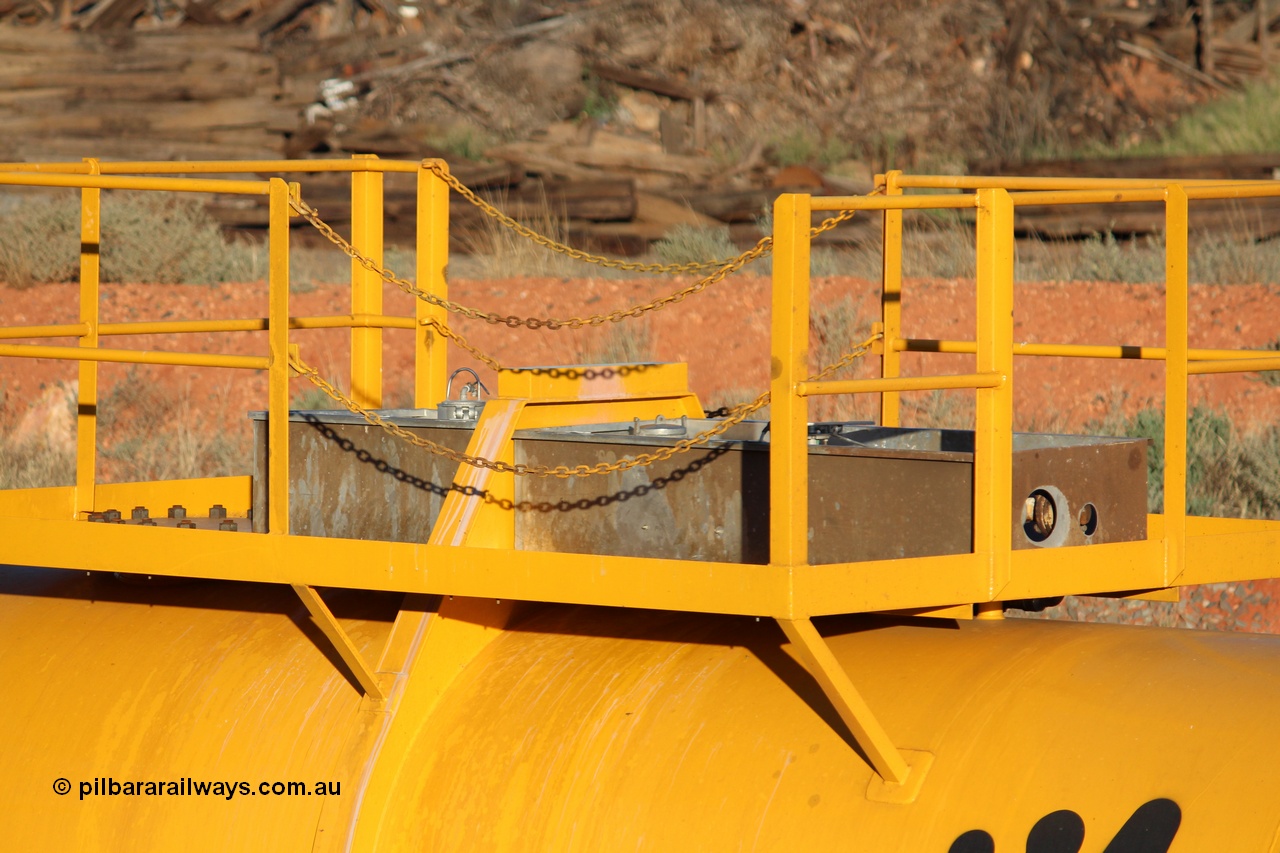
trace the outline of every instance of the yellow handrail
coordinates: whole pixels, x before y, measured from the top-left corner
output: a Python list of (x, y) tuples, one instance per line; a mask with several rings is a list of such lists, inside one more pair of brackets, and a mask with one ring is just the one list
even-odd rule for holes
[[(999, 601), (1004, 590), (1039, 592), (1067, 576), (1055, 556), (1011, 555), (1013, 358), (1045, 356), (1163, 361), (1166, 374), (1165, 513), (1152, 522), (1150, 541), (1103, 546), (1096, 553), (1115, 561), (1116, 574), (1153, 587), (1186, 582), (1187, 522), (1185, 515), (1187, 378), (1192, 375), (1280, 369), (1280, 352), (1188, 347), (1186, 219), (1189, 201), (1213, 198), (1280, 197), (1280, 183), (1258, 182), (908, 176), (892, 171), (877, 179), (883, 195), (863, 197), (780, 196), (775, 206), (770, 453), (770, 568), (791, 579), (777, 590), (813, 589), (808, 546), (808, 397), (855, 393), (879, 393), (883, 424), (896, 426), (901, 392), (973, 388), (977, 399), (974, 465), (974, 552), (901, 567), (913, 589), (896, 589), (886, 598), (901, 606), (933, 606), (960, 601)], [(446, 370), (442, 305), (418, 299), (414, 317), (383, 314), (378, 271), (353, 260), (353, 299), (347, 315), (289, 316), (289, 229), (293, 188), (282, 180), (223, 180), (191, 177), (202, 174), (351, 173), (354, 248), (363, 257), (382, 264), (382, 175), (389, 172), (417, 175), (417, 288), (445, 299), (449, 189), (435, 162), (387, 161), (368, 157), (349, 160), (156, 163), (0, 164), (0, 185), (80, 189), (82, 213), (79, 322), (0, 328), (2, 341), (71, 338), (78, 346), (0, 343), (0, 357), (38, 357), (80, 361), (76, 509), (92, 507), (97, 364), (102, 361), (264, 370), (268, 372), (268, 531), (288, 533), (288, 389), (292, 329), (346, 328), (352, 330), (351, 395), (366, 407), (381, 404), (381, 329), (415, 330), (415, 406), (432, 407), (444, 397)], [(168, 320), (101, 323), (98, 316), (99, 198), (101, 189), (266, 195), (269, 200), (268, 316), (215, 320)], [(1013, 227), (1019, 208), (1026, 205), (1156, 202), (1166, 205), (1166, 311), (1163, 347), (1013, 341)], [(879, 211), (884, 216), (881, 376), (867, 379), (809, 380), (809, 275), (812, 214), (816, 211)], [(902, 327), (902, 211), (972, 209), (976, 215), (976, 326), (972, 341), (910, 338)], [(100, 348), (104, 336), (267, 332), (266, 354), (240, 355)], [(843, 586), (839, 595), (807, 606), (875, 608), (876, 597), (865, 588), (882, 574), (893, 585), (887, 562), (861, 574), (845, 566), (824, 567), (823, 577)], [(975, 356), (970, 373), (901, 377), (902, 352), (954, 353)], [(777, 612), (800, 614), (794, 595)], [(904, 188), (938, 191), (904, 196)]]

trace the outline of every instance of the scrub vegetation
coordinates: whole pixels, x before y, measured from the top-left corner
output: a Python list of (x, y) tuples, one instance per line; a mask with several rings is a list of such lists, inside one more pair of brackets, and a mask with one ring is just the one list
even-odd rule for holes
[[(199, 284), (260, 279), (266, 272), (265, 249), (226, 239), (219, 226), (197, 200), (183, 196), (144, 192), (120, 193), (108, 191), (101, 194), (101, 281)], [(52, 199), (28, 201), (18, 210), (0, 217), (0, 277), (12, 286), (25, 287), (47, 282), (77, 281), (80, 261), (80, 202), (77, 195), (62, 194)]]

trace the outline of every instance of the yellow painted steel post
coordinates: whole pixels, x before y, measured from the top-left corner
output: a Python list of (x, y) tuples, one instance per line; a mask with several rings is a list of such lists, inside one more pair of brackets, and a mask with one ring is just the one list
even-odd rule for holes
[[(87, 328), (79, 342), (80, 347), (97, 347), (99, 330), (100, 236), (101, 189), (85, 188), (81, 192), (80, 284), (79, 303), (80, 322)], [(94, 361), (80, 361), (78, 366), (76, 482), (74, 514), (93, 511), (96, 479), (96, 448), (98, 363)], [(85, 158), (90, 174), (99, 174), (99, 163), (95, 158)]]
[(795, 566), (808, 564), (807, 435), (808, 400), (796, 394), (796, 385), (808, 376), (810, 257), (810, 196), (786, 193), (777, 198), (774, 209), (774, 257), (773, 270), (770, 451), (770, 563), (776, 566)]
[(974, 552), (989, 555), (990, 589), (993, 598), (1010, 579), (1012, 491), (1013, 341), (1014, 206), (1007, 191), (1000, 189), (978, 190), (977, 229), (977, 372), (997, 372), (1006, 378), (999, 387), (977, 389), (974, 471)]
[[(380, 171), (352, 171), (351, 205), (352, 245), (359, 253), (379, 266), (383, 265), (383, 175)], [(382, 330), (377, 328), (353, 328), (351, 332), (351, 398), (360, 405), (369, 408), (380, 408), (382, 404)], [(352, 314), (380, 315), (383, 309), (383, 279), (353, 258), (352, 263)], [(353, 160), (377, 160), (376, 155), (353, 155)]]
[[(416, 280), (419, 288), (443, 299), (448, 297), (446, 276), (449, 244), (449, 187), (428, 165), (448, 170), (443, 160), (424, 161), (417, 173), (417, 235)], [(448, 342), (425, 322), (430, 321), (447, 322), (447, 314), (443, 308), (418, 299), (416, 303), (415, 364), (415, 406), (419, 408), (434, 408), (446, 395)]]
[(271, 178), (269, 194), (269, 303), (268, 307), (270, 364), (268, 376), (268, 533), (287, 534), (289, 530), (289, 460), (288, 455), (289, 363), (289, 187), (282, 179)]
[[(899, 210), (884, 210), (883, 215), (882, 260), (882, 315), (881, 320), (883, 331), (881, 366), (881, 377), (896, 377), (900, 375), (900, 353), (893, 343), (902, 336), (901, 315), (902, 263), (902, 232), (903, 212)], [(900, 393), (884, 391), (881, 395), (881, 424), (885, 426), (900, 426)], [(903, 193), (897, 183), (901, 170), (892, 170), (883, 175), (885, 196), (897, 196)]]
[(1175, 583), (1185, 570), (1187, 430), (1188, 404), (1188, 346), (1189, 326), (1188, 287), (1188, 197), (1180, 185), (1166, 187), (1166, 269), (1165, 394), (1164, 507), (1165, 586)]

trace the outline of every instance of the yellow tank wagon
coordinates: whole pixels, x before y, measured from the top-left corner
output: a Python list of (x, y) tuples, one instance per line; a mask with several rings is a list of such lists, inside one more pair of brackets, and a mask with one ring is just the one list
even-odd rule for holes
[[(73, 486), (0, 492), (0, 675), (9, 686), (0, 721), (9, 738), (0, 844), (10, 850), (749, 850), (1126, 851), (1279, 850), (1280, 638), (1004, 619), (1003, 608), (1077, 593), (1170, 598), (1182, 585), (1273, 575), (1280, 523), (1185, 516), (1187, 376), (1280, 368), (1276, 354), (1188, 347), (1185, 214), (1195, 199), (1280, 196), (1278, 184), (881, 176), (878, 194), (854, 198), (780, 197), (773, 238), (753, 251), (774, 253), (772, 383), (767, 399), (708, 420), (679, 365), (644, 364), (517, 368), (496, 364), (491, 397), (474, 384), (450, 397), (445, 347), (458, 341), (444, 279), (449, 192), (467, 193), (439, 162), (351, 161), (11, 166), (0, 170), (0, 183), (79, 189), (83, 212), (80, 316), (61, 326), (0, 328), (7, 342), (72, 336), (78, 344), (0, 343), (0, 357), (66, 358), (80, 363), (77, 478)], [(272, 213), (268, 318), (100, 324), (97, 287), (98, 195), (101, 189), (262, 194)], [(1156, 202), (1168, 211), (1165, 347), (1013, 341), (1013, 226), (1018, 205)], [(116, 484), (95, 482), (97, 363), (197, 364), (269, 373), (253, 473), (231, 478)], [(1166, 374), (1165, 514), (1145, 513), (1145, 442), (1013, 434), (1013, 358), (1047, 355), (1157, 360)], [(879, 357), (880, 378), (842, 381), (808, 359), (808, 261), (814, 211), (838, 222), (853, 210), (884, 216), (884, 300), (877, 333), (845, 355)], [(976, 219), (978, 324), (971, 341), (917, 341), (901, 325), (902, 210), (967, 207)], [(291, 210), (315, 219), (298, 184), (160, 175), (191, 174), (351, 171), (355, 221), (350, 242), (329, 232), (353, 257), (353, 313), (339, 317), (289, 316), (287, 232)], [(408, 287), (422, 306), (413, 318), (381, 314), (381, 174), (413, 172), (420, 185), (418, 271)], [(979, 405), (972, 432), (901, 427), (898, 393), (929, 388), (974, 388)], [(104, 347), (103, 336), (211, 331), (267, 334), (260, 357)], [(381, 408), (381, 328), (415, 328), (418, 357), (414, 410)], [(325, 325), (352, 328), (350, 393), (319, 379), (288, 332)], [(810, 424), (808, 397), (873, 392), (882, 403), (877, 424)], [(967, 354), (970, 372), (902, 377), (899, 353), (920, 349)], [(312, 381), (336, 400), (331, 413), (288, 412), (289, 381)]]

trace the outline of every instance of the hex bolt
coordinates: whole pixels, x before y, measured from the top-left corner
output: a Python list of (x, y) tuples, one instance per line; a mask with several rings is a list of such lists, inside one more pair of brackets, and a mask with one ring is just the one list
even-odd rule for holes
[(236, 521), (232, 519), (227, 519), (225, 518), (219, 522), (218, 530), (230, 531), (234, 532), (238, 530), (238, 525)]
[(101, 523), (105, 522), (104, 516), (102, 512), (90, 512), (88, 518), (89, 522)]
[(149, 518), (145, 518), (138, 522), (140, 526), (158, 526), (155, 520)]
[(182, 518), (178, 523), (176, 527), (181, 528), (193, 529), (197, 526), (194, 521), (186, 518)]
[(149, 512), (147, 508), (142, 506), (139, 506), (132, 509), (131, 518), (136, 521), (141, 521), (149, 518)]
[(181, 505), (172, 505), (168, 511), (168, 517), (172, 519), (177, 519), (181, 520), (186, 518), (186, 509)]
[(225, 519), (227, 516), (227, 512), (224, 506), (220, 504), (214, 504), (209, 511), (209, 517), (212, 519)]
[(114, 509), (107, 509), (102, 513), (103, 518), (106, 522), (113, 523), (121, 520), (122, 516), (118, 510)]

